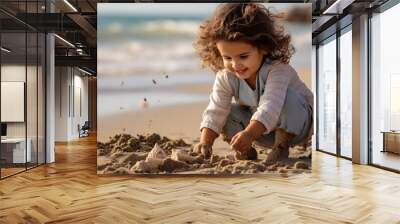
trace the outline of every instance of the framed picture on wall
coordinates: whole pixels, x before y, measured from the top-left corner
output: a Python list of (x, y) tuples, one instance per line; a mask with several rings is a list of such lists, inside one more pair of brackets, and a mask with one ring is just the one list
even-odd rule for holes
[(25, 96), (25, 82), (8, 82), (2, 81), (1, 84), (1, 122), (24, 122), (24, 116), (25, 110), (24, 106)]

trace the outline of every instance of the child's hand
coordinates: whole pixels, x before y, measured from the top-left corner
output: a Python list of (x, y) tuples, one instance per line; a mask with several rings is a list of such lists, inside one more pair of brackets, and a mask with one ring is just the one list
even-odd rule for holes
[(251, 148), (251, 145), (253, 141), (253, 137), (251, 133), (245, 130), (239, 132), (234, 136), (233, 137), (230, 143), (230, 144), (232, 148), (233, 149), (240, 152), (245, 152)]
[(206, 159), (210, 158), (212, 154), (212, 147), (210, 145), (200, 142), (201, 143), (197, 143), (194, 147), (192, 152), (199, 153), (203, 154)]

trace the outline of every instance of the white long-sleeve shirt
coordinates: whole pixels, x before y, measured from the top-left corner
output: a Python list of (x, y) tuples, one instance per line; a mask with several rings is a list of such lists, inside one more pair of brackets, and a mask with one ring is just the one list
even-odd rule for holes
[(275, 129), (285, 100), (287, 89), (290, 88), (305, 98), (311, 107), (313, 107), (313, 94), (309, 88), (302, 81), (295, 70), (290, 65), (282, 63), (278, 61), (270, 61), (267, 59), (259, 71), (257, 78), (256, 90), (250, 88), (246, 81), (238, 78), (232, 73), (225, 69), (218, 72), (210, 96), (210, 101), (206, 109), (203, 114), (203, 118), (199, 129), (207, 127), (219, 134), (224, 126), (231, 109), (232, 99), (241, 105), (249, 106), (252, 110), (253, 114), (250, 120), (256, 120), (260, 122), (265, 126), (266, 130), (265, 134), (267, 134)]

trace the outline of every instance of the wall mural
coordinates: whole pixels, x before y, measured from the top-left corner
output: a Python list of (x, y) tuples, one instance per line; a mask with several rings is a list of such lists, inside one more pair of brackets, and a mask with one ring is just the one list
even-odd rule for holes
[(98, 143), (97, 156), (98, 174), (106, 175), (121, 174), (141, 175), (146, 174), (193, 174), (222, 175), (262, 173), (288, 176), (296, 173), (311, 172), (311, 136), (313, 132), (313, 96), (311, 92), (311, 4), (268, 4), (154, 3), (100, 3), (98, 7)]

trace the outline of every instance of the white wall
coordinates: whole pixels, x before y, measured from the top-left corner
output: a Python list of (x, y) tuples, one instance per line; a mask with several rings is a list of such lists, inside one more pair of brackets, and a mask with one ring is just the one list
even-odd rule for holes
[(69, 85), (71, 81), (70, 80), (69, 69), (66, 67), (56, 67), (55, 70), (55, 141), (68, 141), (68, 132), (69, 126), (68, 122), (69, 112), (68, 110), (69, 106), (68, 100), (69, 101), (68, 91)]
[(72, 125), (73, 129), (72, 130), (72, 134), (74, 137), (78, 137), (79, 133), (77, 128), (78, 124), (83, 125), (85, 121), (88, 121), (88, 80), (87, 76), (83, 77), (79, 71), (78, 76), (77, 74), (77, 70), (75, 70), (74, 81), (74, 106), (72, 116), (73, 114)]
[[(26, 69), (25, 65), (2, 65), (1, 70), (1, 81), (15, 81), (26, 82), (25, 77), (26, 73)], [(27, 91), (27, 105), (31, 109), (27, 112), (36, 111), (37, 101), (36, 96), (36, 80), (33, 80), (28, 76), (29, 79)], [(25, 137), (25, 122), (7, 122), (7, 137)], [(35, 132), (35, 138), (36, 136), (36, 123), (37, 117), (36, 113), (27, 113), (27, 119), (29, 123), (28, 126), (28, 137), (30, 137), (29, 134)], [(27, 69), (28, 74), (36, 74), (36, 67), (28, 66)], [(30, 127), (32, 127), (32, 131), (29, 130)], [(6, 108), (2, 108), (3, 111)], [(32, 121), (35, 124), (31, 124)]]
[(56, 126), (55, 137), (55, 141), (70, 141), (79, 137), (78, 128), (78, 124), (82, 126), (88, 119), (88, 78), (75, 68), (69, 67), (56, 67), (55, 110), (55, 120)]
[[(25, 76), (26, 72), (25, 69), (26, 69), (24, 64), (24, 66), (20, 65), (2, 65), (1, 68), (1, 81), (20, 81), (25, 82)], [(9, 122), (11, 123), (7, 123), (7, 137), (25, 137), (25, 123), (23, 122)], [(2, 108), (3, 111), (6, 108)], [(30, 69), (29, 66), (28, 69)]]

